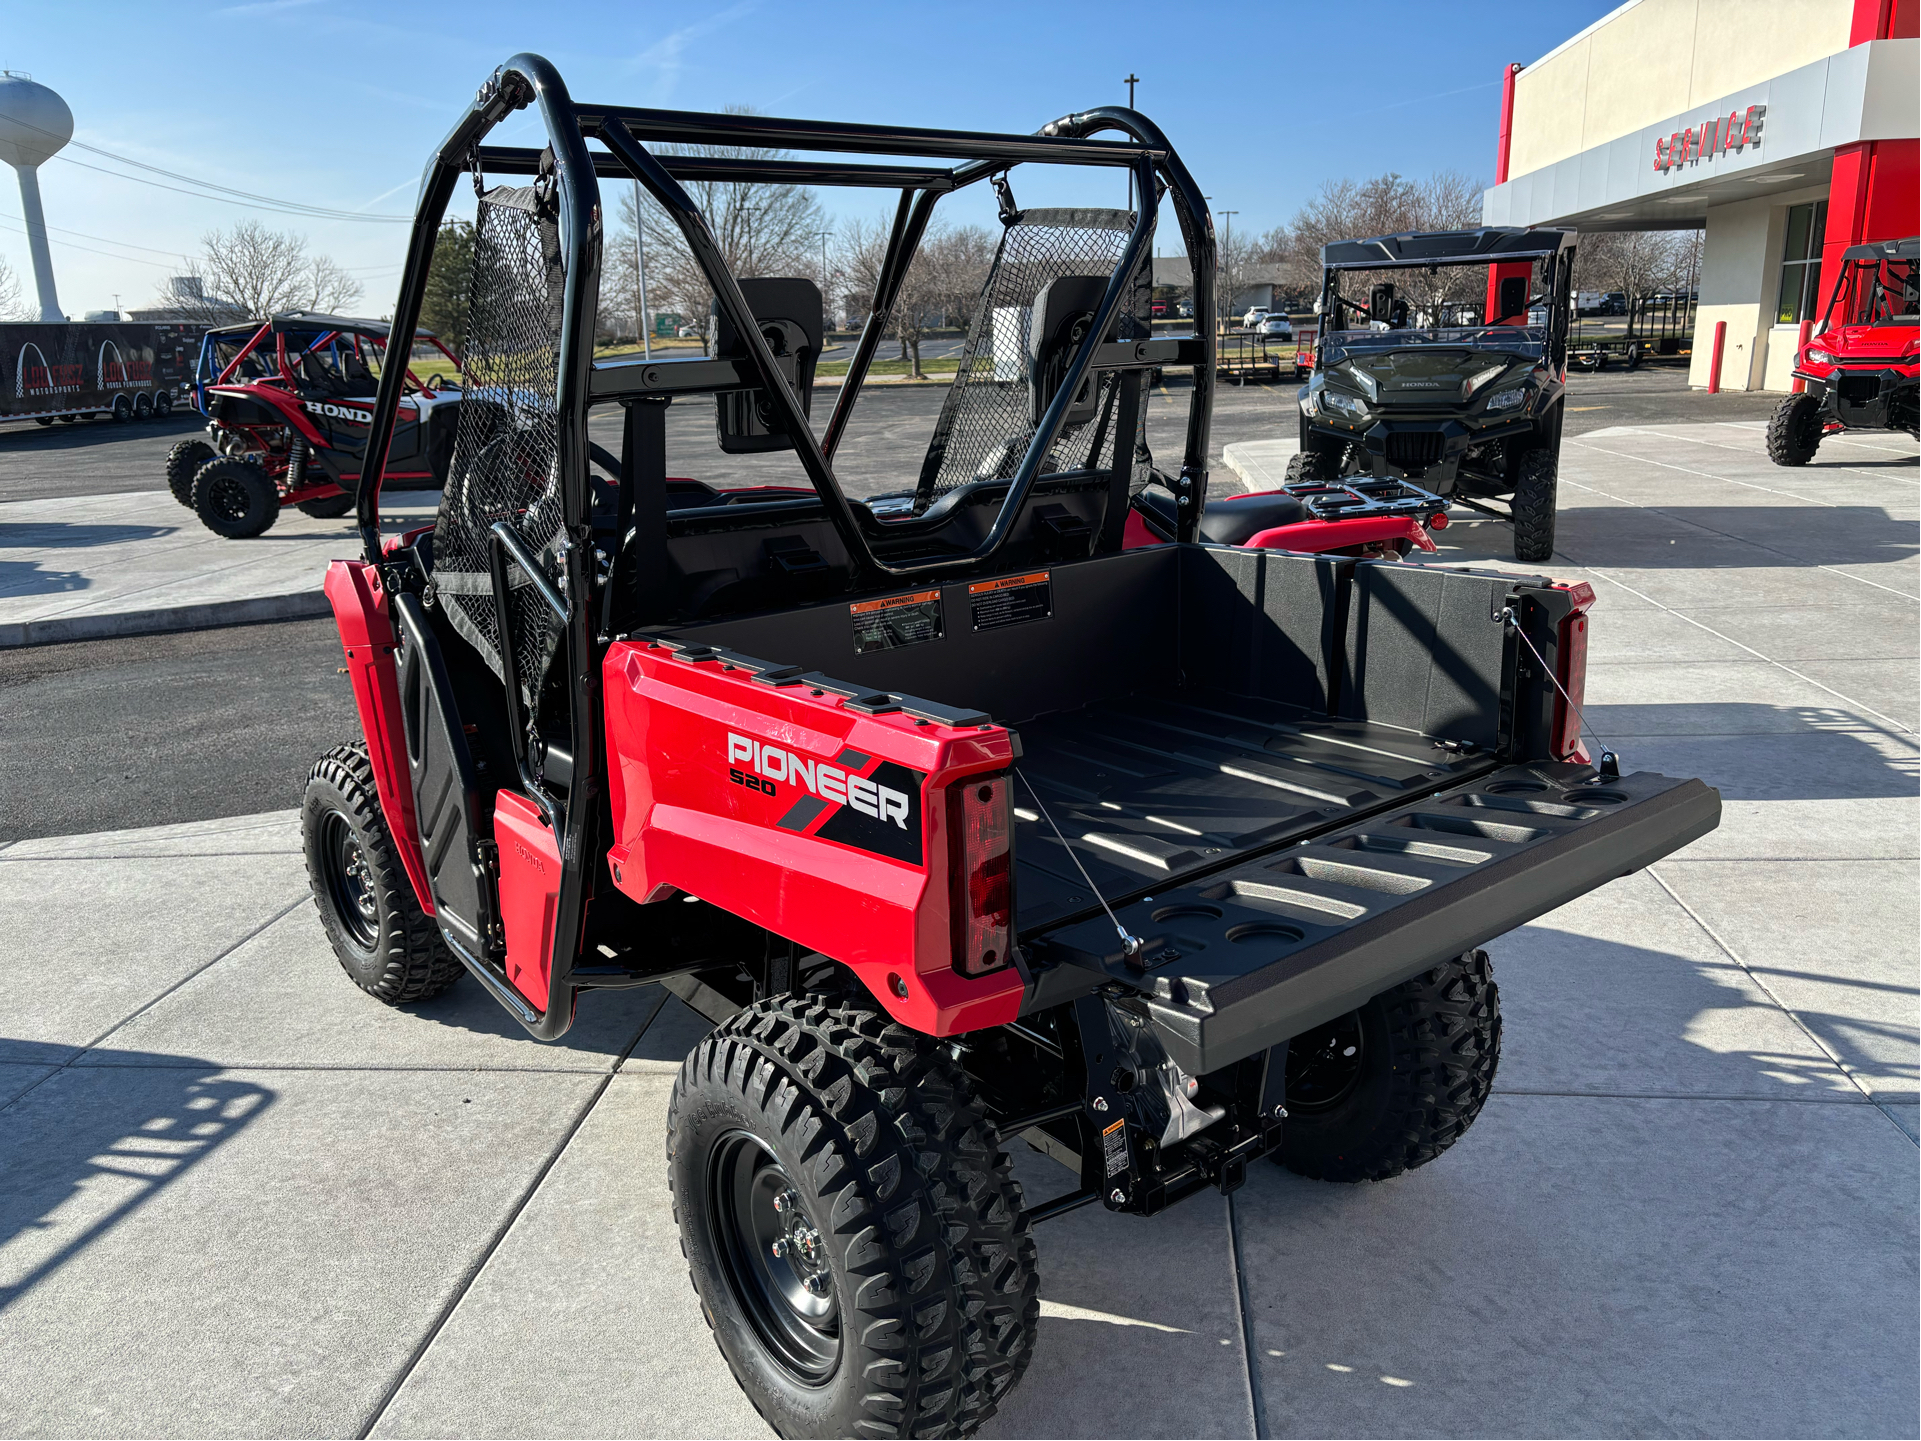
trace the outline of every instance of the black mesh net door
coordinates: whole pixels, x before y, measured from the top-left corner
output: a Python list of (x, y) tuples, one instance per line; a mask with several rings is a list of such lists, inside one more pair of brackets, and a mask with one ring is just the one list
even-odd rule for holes
[[(550, 188), (537, 186), (487, 190), (478, 204), (472, 271), (464, 391), (453, 456), (435, 528), (432, 593), (457, 631), (477, 648), (497, 675), (502, 674), (500, 629), (490, 574), (490, 533), (496, 522), (507, 521), (557, 585), (563, 517), (557, 450), (558, 424), (557, 391), (564, 274), (559, 236)], [(524, 574), (510, 566), (511, 615), (517, 672), (531, 707), (560, 639), (559, 626)]]
[[(1030, 331), (1036, 298), (1052, 283), (1074, 277), (1110, 278), (1122, 261), (1134, 218), (1128, 211), (1109, 209), (1028, 209), (1007, 225), (969, 327), (954, 381), (946, 397), (917, 485), (914, 509), (921, 512), (948, 493), (973, 482), (1009, 478), (1015, 473), (1035, 434), (1031, 379)], [(1105, 468), (1112, 427), (1113, 381), (1102, 379), (1090, 418), (1064, 425), (1043, 472)], [(1145, 338), (1149, 333), (1150, 275), (1145, 257), (1117, 312), (1115, 339)], [(1136, 453), (1144, 457), (1144, 410)]]

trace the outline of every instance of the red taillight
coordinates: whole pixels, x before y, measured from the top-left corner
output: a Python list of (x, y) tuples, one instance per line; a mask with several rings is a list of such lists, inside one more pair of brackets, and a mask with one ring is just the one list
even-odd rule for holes
[(1579, 708), (1585, 704), (1584, 688), (1588, 643), (1588, 611), (1595, 599), (1591, 586), (1582, 583), (1569, 588), (1567, 592), (1574, 609), (1560, 621), (1556, 660), (1557, 678), (1561, 684), (1555, 698), (1554, 723), (1554, 753), (1559, 759), (1586, 762), (1588, 758), (1582, 744)]
[(997, 970), (1008, 964), (1012, 914), (1011, 834), (1007, 775), (971, 778), (949, 789), (951, 905), (954, 964), (960, 974), (974, 976)]

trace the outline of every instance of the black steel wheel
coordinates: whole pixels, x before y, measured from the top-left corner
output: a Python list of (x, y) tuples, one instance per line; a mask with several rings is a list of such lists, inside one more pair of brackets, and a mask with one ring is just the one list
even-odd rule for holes
[(1815, 455), (1823, 435), (1821, 399), (1811, 393), (1789, 395), (1779, 403), (1770, 419), (1766, 440), (1767, 453), (1772, 462), (1780, 466), (1795, 467), (1806, 465)]
[(1365, 1031), (1358, 1012), (1350, 1012), (1308, 1034), (1293, 1038), (1289, 1044), (1286, 1075), (1286, 1096), (1290, 1117), (1327, 1112), (1346, 1100), (1360, 1083), (1367, 1066)]
[(335, 747), (312, 766), (302, 802), (303, 849), (310, 884), (323, 926), (340, 964), (357, 986), (389, 1006), (427, 999), (448, 989), (464, 970), (441, 939), (435, 922), (423, 912), (386, 823), (365, 744)]
[(170, 392), (163, 390), (154, 393), (153, 400), (153, 414), (158, 418), (163, 418), (170, 414), (173, 404), (173, 398)]
[(178, 442), (169, 450), (165, 463), (165, 474), (169, 491), (179, 503), (190, 508), (193, 506), (193, 485), (195, 476), (202, 465), (214, 458), (216, 452), (206, 440), (195, 437), (189, 437)]
[(134, 408), (132, 400), (124, 393), (115, 396), (112, 401), (110, 414), (112, 420), (118, 423), (128, 423), (134, 418)]
[(762, 1341), (797, 1378), (822, 1381), (832, 1374), (841, 1352), (839, 1311), (823, 1235), (808, 1215), (798, 1190), (770, 1148), (745, 1130), (723, 1135), (710, 1157), (709, 1202), (715, 1213), (710, 1220), (730, 1282)]
[(204, 463), (194, 475), (192, 507), (207, 527), (225, 538), (249, 538), (263, 533), (273, 525), (281, 508), (278, 490), (261, 467), (230, 457), (217, 457)]
[(1624, 361), (1624, 369), (1631, 372), (1637, 369), (1642, 359), (1642, 349), (1639, 342), (1630, 342), (1626, 349)]
[(153, 399), (150, 394), (142, 393), (136, 396), (134, 403), (135, 419), (145, 421), (151, 419), (155, 412)]
[(789, 1437), (969, 1435), (988, 1419), (1027, 1368), (1040, 1311), (1035, 1248), (1010, 1163), (964, 1073), (939, 1042), (889, 1021), (866, 997), (786, 996), (757, 1002), (710, 1032), (683, 1064), (669, 1104), (667, 1154), (676, 1221), (703, 1313), (742, 1391), (777, 1433)]
[(1499, 995), (1487, 953), (1475, 950), (1378, 995), (1353, 1012), (1288, 1043), (1286, 1121), (1276, 1161), (1301, 1175), (1331, 1181), (1385, 1180), (1433, 1160), (1465, 1134), (1487, 1101), (1498, 1066), (1501, 1034)]

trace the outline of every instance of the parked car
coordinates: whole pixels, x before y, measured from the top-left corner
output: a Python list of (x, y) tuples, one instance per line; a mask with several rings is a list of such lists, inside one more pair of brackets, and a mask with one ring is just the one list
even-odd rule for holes
[(1273, 338), (1292, 339), (1293, 332), (1290, 320), (1285, 315), (1269, 314), (1264, 317), (1259, 326), (1259, 330), (1263, 335)]
[(1251, 330), (1258, 330), (1270, 313), (1269, 308), (1255, 306), (1248, 309), (1242, 317), (1242, 327)]
[(1191, 302), (1186, 301), (1178, 302), (1177, 309), (1178, 317), (1191, 319), (1193, 316), (1193, 308)]

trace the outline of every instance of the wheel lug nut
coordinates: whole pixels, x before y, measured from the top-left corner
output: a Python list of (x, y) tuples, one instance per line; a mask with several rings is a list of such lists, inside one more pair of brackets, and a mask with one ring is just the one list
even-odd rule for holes
[(774, 1197), (773, 1206), (776, 1212), (784, 1214), (793, 1209), (795, 1204), (796, 1198), (793, 1192), (790, 1190), (781, 1192)]
[(776, 1239), (771, 1244), (771, 1251), (774, 1257), (781, 1258), (787, 1254), (788, 1244), (785, 1239)]
[(829, 1283), (825, 1275), (819, 1274), (814, 1274), (807, 1277), (804, 1282), (805, 1288), (812, 1294), (818, 1297), (826, 1296), (829, 1288)]

